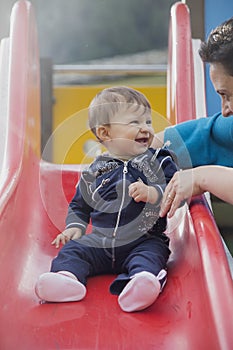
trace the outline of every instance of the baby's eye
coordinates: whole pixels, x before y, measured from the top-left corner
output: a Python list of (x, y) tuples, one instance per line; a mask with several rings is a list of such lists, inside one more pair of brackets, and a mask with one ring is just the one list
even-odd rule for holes
[(148, 125), (152, 125), (152, 121), (151, 120), (147, 120), (146, 123)]
[(133, 120), (129, 122), (131, 123), (129, 124), (137, 124), (135, 125), (139, 124), (138, 120)]

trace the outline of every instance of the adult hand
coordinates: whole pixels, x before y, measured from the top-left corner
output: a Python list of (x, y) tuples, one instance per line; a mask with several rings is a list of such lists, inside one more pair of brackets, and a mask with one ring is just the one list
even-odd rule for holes
[(172, 217), (177, 209), (181, 204), (181, 203), (189, 198), (193, 195), (197, 195), (203, 193), (203, 191), (200, 187), (195, 176), (195, 169), (187, 170), (176, 172), (171, 180), (167, 186), (164, 193), (161, 205), (160, 214), (161, 218), (167, 214), (168, 217)]

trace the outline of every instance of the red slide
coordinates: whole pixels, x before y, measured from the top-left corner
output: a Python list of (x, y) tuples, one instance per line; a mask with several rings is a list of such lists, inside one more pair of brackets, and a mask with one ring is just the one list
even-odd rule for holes
[[(41, 160), (40, 147), (40, 81), (36, 26), (31, 3), (23, 0), (15, 4), (12, 11), (10, 34), (8, 38), (2, 40), (0, 48), (0, 113), (1, 121), (0, 136), (1, 158), (0, 181), (0, 274), (1, 278), (0, 297), (0, 350), (102, 349), (107, 350), (136, 349), (191, 350), (229, 350), (233, 348), (233, 332), (232, 301), (233, 291), (230, 271), (219, 233), (204, 198), (193, 198), (189, 211), (183, 208), (178, 211), (177, 215), (169, 224), (168, 233), (171, 239), (172, 256), (169, 262), (168, 281), (163, 292), (153, 306), (144, 311), (135, 313), (123, 313), (117, 303), (117, 298), (109, 293), (108, 288), (114, 276), (105, 276), (90, 278), (88, 282), (88, 294), (84, 301), (73, 303), (47, 303), (41, 304), (34, 292), (34, 286), (39, 274), (49, 270), (51, 260), (58, 252), (50, 243), (57, 233), (63, 229), (68, 202), (71, 198), (80, 172), (80, 166), (60, 165), (51, 164)], [(173, 14), (174, 18), (181, 16), (187, 19), (187, 7), (183, 4), (177, 2)]]

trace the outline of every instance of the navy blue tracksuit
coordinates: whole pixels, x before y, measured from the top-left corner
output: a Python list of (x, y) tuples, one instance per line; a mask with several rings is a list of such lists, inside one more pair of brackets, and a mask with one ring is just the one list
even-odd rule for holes
[[(177, 170), (177, 167), (169, 151), (162, 149), (157, 151), (151, 148), (143, 154), (135, 157), (128, 161), (124, 161), (113, 158), (108, 155), (100, 155), (82, 174), (75, 195), (69, 205), (66, 221), (66, 228), (77, 227), (81, 229), (84, 234), (77, 240), (71, 240), (61, 249), (58, 255), (52, 262), (51, 271), (55, 272), (63, 270), (72, 272), (85, 285), (88, 277), (101, 274), (119, 274), (110, 287), (111, 294), (119, 294), (134, 274), (143, 271), (148, 271), (157, 276), (162, 269), (166, 269), (166, 264), (170, 253), (168, 237), (164, 233), (166, 226), (166, 218), (159, 218), (160, 203), (165, 187)], [(136, 203), (128, 194), (129, 184), (138, 181), (142, 181), (149, 186), (155, 187), (159, 194), (159, 200), (154, 204), (140, 202)], [(91, 234), (85, 234), (86, 228), (91, 220), (92, 230)]]

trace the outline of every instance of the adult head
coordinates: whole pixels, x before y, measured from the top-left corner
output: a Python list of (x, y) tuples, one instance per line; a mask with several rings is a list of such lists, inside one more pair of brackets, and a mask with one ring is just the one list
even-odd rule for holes
[(233, 17), (218, 26), (213, 30), (211, 32), (207, 40), (201, 44), (199, 52), (200, 56), (204, 62), (210, 63), (210, 77), (214, 87), (216, 91), (221, 97), (221, 101), (222, 115), (227, 117), (233, 114)]

